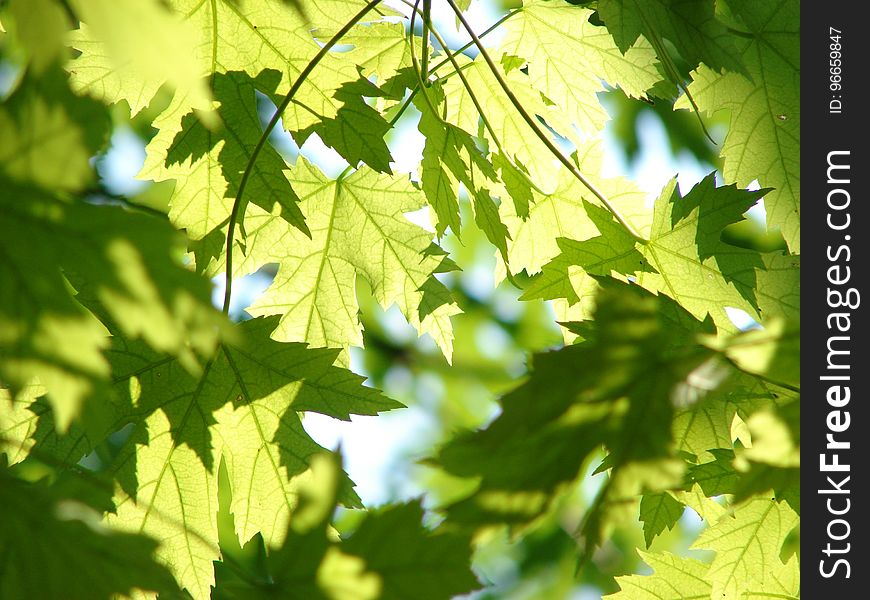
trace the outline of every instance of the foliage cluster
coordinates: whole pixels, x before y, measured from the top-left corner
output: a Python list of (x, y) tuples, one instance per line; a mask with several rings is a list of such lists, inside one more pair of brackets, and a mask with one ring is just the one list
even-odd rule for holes
[[(580, 571), (616, 530), (640, 519), (647, 548), (688, 510), (706, 522), (692, 557), (656, 551), (640, 552), (653, 574), (618, 576), (616, 599), (797, 598), (799, 514), (799, 8), (797, 0), (527, 0), (478, 37), (464, 16), (471, 0), (405, 1), (407, 17), (377, 0), (7, 0), (0, 10), (0, 58), (13, 75), (0, 109), (0, 598), (107, 598), (112, 597), (438, 599), (475, 591), (482, 585), (470, 567), (475, 542), (495, 527), (530, 536), (592, 466), (607, 478), (573, 532)], [(454, 345), (453, 323), (464, 308), (442, 276), (460, 268), (442, 243), (447, 235), (460, 240), (475, 226), (497, 257), (497, 280), (521, 288), (520, 302), (551, 301), (565, 344), (529, 357), (528, 375), (501, 398), (499, 415), (479, 430), (454, 433), (426, 462), (466, 485), (427, 518), (419, 501), (364, 511), (349, 532), (331, 524), (337, 506), (363, 508), (339, 456), (320, 447), (302, 427), (306, 411), (343, 420), (402, 408), (351, 371), (349, 348), (364, 346), (361, 306), (396, 307), (419, 335), (429, 335), (450, 364)], [(602, 178), (600, 132), (609, 118), (599, 99), (608, 89), (704, 123), (726, 111), (720, 170), (686, 191), (671, 180), (652, 204), (628, 178)], [(126, 109), (150, 138), (140, 178), (172, 186), (168, 206), (109, 193), (93, 164)], [(279, 126), (300, 146), (315, 135), (348, 165), (336, 178), (302, 157), (289, 161), (273, 140)], [(417, 174), (396, 173), (387, 134), (410, 118), (426, 140)], [(274, 280), (238, 323), (228, 318), (234, 281), (264, 268), (276, 269)], [(784, 241), (775, 252), (741, 243), (729, 234), (763, 198), (769, 232)], [(445, 3), (472, 40), (451, 48), (429, 17), (433, 3)], [(212, 307), (210, 278), (226, 277), (222, 311)], [(432, 218), (434, 234), (405, 216), (423, 208)], [(759, 324), (743, 332), (731, 321), (738, 310)], [(252, 564), (235, 560), (246, 552), (261, 553)], [(503, 34), (497, 47), (486, 41), (493, 30)]]

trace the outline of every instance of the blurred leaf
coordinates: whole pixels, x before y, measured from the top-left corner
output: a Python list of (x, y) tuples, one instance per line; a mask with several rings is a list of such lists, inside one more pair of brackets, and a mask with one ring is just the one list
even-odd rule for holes
[(448, 521), (474, 527), (495, 523), (526, 524), (547, 510), (555, 493), (578, 475), (589, 454), (603, 443), (610, 452), (605, 467), (613, 469), (596, 510), (587, 517), (585, 528), (589, 546), (597, 544), (610, 522), (610, 516), (628, 499), (644, 491), (654, 492), (671, 486), (680, 479), (679, 464), (671, 460), (672, 441), (668, 426), (673, 414), (672, 389), (706, 353), (691, 342), (695, 333), (706, 328), (664, 297), (656, 297), (628, 284), (609, 283), (599, 294), (592, 336), (584, 343), (535, 357), (531, 378), (502, 399), (503, 412), (484, 430), (455, 437), (440, 451), (437, 462), (454, 475), (481, 478), (474, 494), (447, 507)]
[(100, 512), (76, 495), (69, 496), (61, 486), (26, 482), (16, 478), (6, 468), (0, 467), (0, 545), (0, 571), (4, 573), (0, 588), (0, 599), (17, 600), (24, 598), (66, 598), (70, 600), (109, 600), (141, 589), (170, 594), (178, 589), (169, 571), (154, 560), (158, 542), (144, 535), (121, 533), (100, 524)]
[(184, 97), (188, 105), (201, 111), (211, 111), (211, 99), (202, 68), (197, 60), (196, 31), (192, 24), (170, 10), (159, 0), (69, 0), (83, 23), (77, 35), (73, 36), (73, 45), (83, 53), (71, 66), (75, 89), (86, 91), (110, 103), (123, 99), (128, 100), (134, 115), (145, 107), (163, 84), (168, 83), (179, 97)]
[[(28, 56), (30, 70), (38, 76), (55, 64), (64, 62), (67, 53), (64, 39), (72, 25), (68, 15), (60, 3), (55, 0), (10, 0), (8, 9), (12, 24), (11, 29), (16, 40), (24, 49)], [(0, 24), (0, 32), (4, 31)]]
[(445, 600), (480, 587), (468, 565), (470, 554), (470, 538), (443, 530), (430, 531), (420, 524), (423, 512), (419, 502), (390, 506), (368, 513), (355, 532), (342, 540), (330, 535), (329, 521), (336, 505), (340, 459), (336, 456), (317, 455), (312, 462), (312, 478), (299, 488), (299, 501), (293, 512), (284, 544), (270, 547), (267, 562), (268, 582), (256, 583), (233, 575), (218, 562), (218, 572), (227, 574), (229, 581), (217, 580), (226, 598), (302, 598), (338, 600), (400, 600), (412, 596), (424, 600)]
[(109, 345), (104, 326), (75, 300), (75, 292), (67, 281), (68, 274), (87, 280), (88, 293), (98, 299), (111, 319), (111, 325), (132, 338), (141, 337), (153, 348), (176, 355), (188, 369), (197, 370), (195, 351), (208, 353), (215, 345), (220, 315), (209, 305), (209, 283), (183, 268), (179, 262), (180, 238), (170, 226), (151, 217), (114, 207), (63, 202), (40, 190), (4, 181), (0, 187), (0, 252), (6, 257), (1, 268), (5, 285), (0, 293), (0, 348), (3, 356), (0, 377), (16, 390), (37, 378), (47, 389), (61, 431), (66, 429), (85, 401), (108, 383), (109, 366), (100, 351)]
[(0, 106), (0, 137), (3, 141), (0, 151), (0, 174), (19, 183), (31, 182), (42, 187), (63, 192), (80, 190), (92, 181), (94, 175), (89, 160), (103, 145), (107, 139), (109, 122), (107, 113), (99, 103), (75, 96), (68, 88), (65, 74), (56, 66), (47, 66), (41, 75), (25, 75), (22, 82)]

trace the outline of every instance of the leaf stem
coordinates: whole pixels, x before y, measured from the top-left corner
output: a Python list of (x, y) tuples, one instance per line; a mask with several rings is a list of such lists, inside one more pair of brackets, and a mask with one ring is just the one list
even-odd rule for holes
[(536, 135), (548, 149), (569, 171), (582, 184), (591, 192), (614, 217), (626, 231), (630, 235), (639, 243), (644, 244), (648, 242), (621, 214), (602, 192), (597, 189), (592, 182), (588, 180), (571, 160), (564, 155), (517, 98), (477, 35), (471, 27), (454, 0), (447, 0), (463, 27), (472, 39), (502, 89), (514, 107)]
[[(488, 131), (500, 153), (512, 164), (513, 164), (509, 156), (504, 150), (499, 139), (492, 126), (464, 73), (462, 72), (462, 68), (455, 59), (455, 53), (451, 52), (445, 40), (433, 26), (431, 32), (441, 46), (447, 58), (446, 60), (450, 62), (454, 69), (455, 74), (459, 77), (474, 106), (482, 120), (484, 126)], [(419, 12), (415, 3), (413, 6), (415, 12)], [(440, 117), (437, 113), (437, 111), (433, 111), (436, 117)], [(426, 73), (425, 69), (421, 69), (423, 73)]]
[(641, 13), (641, 18), (643, 19), (652, 35), (649, 37), (655, 51), (675, 85), (684, 92), (693, 109), (704, 135), (712, 144), (717, 145), (716, 141), (712, 137), (707, 129), (703, 120), (699, 109), (691, 93), (679, 73), (663, 41), (658, 33), (645, 18)]
[[(497, 29), (500, 25), (519, 12), (522, 9), (514, 9), (503, 16), (480, 34), (480, 38), (485, 37)], [(410, 95), (391, 120), (389, 124), (393, 127), (408, 107), (419, 90), (417, 85), (410, 91)], [(431, 68), (427, 75), (435, 73), (442, 67), (451, 62), (447, 59), (443, 59)], [(462, 53), (474, 45), (474, 41), (470, 41), (454, 51), (454, 56)], [(451, 71), (443, 76), (439, 76), (437, 81), (443, 81), (456, 73)], [(409, 7), (414, 7), (414, 3), (409, 0), (400, 0)], [(460, 70), (470, 67), (471, 63), (460, 67)], [(442, 45), (446, 50), (446, 46), (442, 43)]]
[(241, 178), (237, 194), (233, 204), (229, 220), (226, 241), (225, 280), (225, 290), (222, 311), (228, 315), (232, 291), (232, 247), (235, 229), (240, 216), (243, 212), (243, 198), (247, 183), (253, 170), (253, 166), (284, 111), (289, 105), (302, 85), (319, 63), (350, 29), (363, 19), (369, 12), (379, 4), (382, 0), (371, 0), (324, 44), (317, 53), (300, 73), (265, 128), (251, 154)]
[[(422, 92), (425, 101), (433, 114), (440, 119), (431, 98), (429, 96), (427, 88), (428, 77), (428, 73), (423, 71), (422, 67), (416, 56), (414, 42), (414, 32), (417, 14), (420, 13), (418, 6), (422, 0), (415, 0), (410, 20), (409, 31), (410, 54), (413, 70), (418, 81), (418, 90)], [(423, 40), (424, 54), (428, 52), (428, 35)]]
[(431, 0), (423, 0), (423, 10), (422, 17), (423, 23), (422, 36), (423, 40), (421, 62), (421, 70), (428, 83), (429, 63), (429, 36), (431, 17)]
[(395, 126), (395, 125), (407, 109), (412, 102), (419, 88), (415, 87), (409, 94), (400, 107), (396, 113), (389, 122), (391, 128)]
[(462, 71), (460, 66), (456, 60), (454, 54), (450, 50), (445, 41), (440, 35), (438, 31), (432, 28), (432, 33), (443, 49), (456, 74), (460, 79), (470, 98), (482, 120), (484, 126), (488, 131), (500, 153), (508, 160), (512, 162), (510, 158), (505, 152), (498, 137), (493, 128), (465, 75)]

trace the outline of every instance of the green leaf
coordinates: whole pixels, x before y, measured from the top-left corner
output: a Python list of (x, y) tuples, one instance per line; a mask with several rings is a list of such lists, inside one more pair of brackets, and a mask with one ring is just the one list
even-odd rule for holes
[(103, 106), (91, 100), (77, 97), (69, 90), (65, 75), (56, 67), (49, 67), (39, 76), (25, 75), (22, 82), (0, 106), (0, 139), (4, 139), (0, 151), (0, 174), (20, 183), (31, 182), (44, 188), (62, 191), (78, 191), (93, 181), (93, 170), (90, 165), (90, 159), (103, 145), (108, 138), (109, 118)]
[[(267, 93), (272, 92), (280, 77), (278, 72), (269, 70), (252, 79), (243, 73), (233, 72), (214, 76), (213, 83), (215, 98), (220, 104), (218, 114), (223, 124), (216, 128), (207, 128), (191, 113), (182, 118), (181, 107), (175, 101), (155, 122), (160, 132), (148, 143), (146, 163), (138, 177), (157, 181), (176, 180), (168, 215), (175, 225), (186, 232), (194, 240), (199, 240), (215, 230), (225, 228), (241, 183), (242, 175), (262, 134), (256, 96), (258, 90)], [(306, 234), (310, 234), (298, 205), (299, 200), (284, 172), (288, 165), (268, 142), (262, 149), (248, 180), (245, 199), (271, 213), (277, 214)]]
[(376, 171), (384, 173), (391, 173), (390, 164), (392, 157), (384, 139), (392, 127), (378, 111), (366, 102), (365, 97), (375, 97), (385, 95), (365, 78), (352, 83), (345, 83), (333, 96), (344, 103), (333, 118), (325, 118), (312, 128), (325, 144), (334, 149), (355, 168), (361, 161)]
[(598, 10), (614, 40), (623, 53), (628, 52), (641, 34), (649, 41), (662, 38), (671, 42), (682, 57), (694, 68), (701, 62), (718, 72), (723, 69), (740, 72), (744, 70), (740, 55), (737, 50), (734, 36), (729, 34), (724, 24), (717, 20), (715, 1), (711, 0), (599, 0)]
[(406, 504), (391, 506), (370, 513), (355, 532), (342, 543), (343, 551), (364, 559), (367, 569), (381, 576), (384, 585), (378, 598), (385, 600), (402, 600), (410, 594), (422, 600), (437, 600), (451, 598), (471, 591), (479, 587), (477, 579), (468, 566), (471, 559), (470, 539), (464, 535), (446, 530), (429, 531), (422, 524), (424, 512), (419, 500)]
[[(576, 245), (569, 242), (560, 243), (569, 250), (544, 268), (544, 274), (525, 295), (531, 298), (566, 297), (572, 304), (583, 298), (576, 290), (578, 280), (582, 293), (588, 295), (591, 283), (578, 277), (572, 279), (571, 266), (579, 266), (587, 273), (609, 275), (612, 269), (626, 276), (636, 273), (637, 283), (651, 291), (671, 296), (699, 320), (710, 314), (723, 331), (736, 331), (726, 312), (726, 307), (739, 308), (760, 320), (759, 305), (764, 304), (766, 318), (795, 313), (794, 295), (779, 296), (758, 285), (759, 274), (766, 271), (765, 256), (754, 251), (733, 246), (721, 240), (722, 229), (738, 220), (766, 191), (750, 192), (732, 186), (716, 187), (712, 173), (682, 198), (677, 190), (675, 180), (666, 186), (655, 205), (649, 240), (633, 249), (634, 240), (614, 223), (602, 237)], [(767, 273), (768, 283), (779, 277), (793, 283), (792, 271), (784, 271), (779, 275)], [(778, 265), (781, 258), (772, 258), (772, 264)], [(603, 218), (596, 218), (595, 223), (606, 223)]]
[[(565, 298), (572, 304), (591, 299), (599, 288), (597, 281), (589, 275), (609, 276), (613, 273), (629, 273), (639, 270), (651, 270), (649, 264), (636, 247), (636, 242), (612, 217), (605, 209), (584, 202), (584, 211), (590, 221), (601, 234), (581, 242), (561, 237), (556, 240), (561, 254), (544, 266), (542, 272), (525, 291), (521, 299), (546, 299)], [(582, 266), (582, 277), (572, 277), (574, 266)]]
[(712, 597), (728, 600), (737, 600), (750, 590), (762, 589), (769, 579), (782, 571), (782, 562), (779, 557), (781, 548), (787, 536), (800, 518), (787, 506), (770, 498), (757, 497), (745, 505), (738, 507), (733, 518), (725, 518), (702, 532), (692, 547), (712, 550), (716, 552), (706, 578), (712, 585)]
[[(353, 46), (350, 50), (341, 52), (341, 59), (353, 65), (363, 77), (369, 78), (375, 74), (382, 89), (392, 80), (411, 67), (409, 36), (403, 23), (382, 22), (356, 24), (341, 40), (342, 47)], [(339, 28), (321, 26), (311, 33), (322, 42), (326, 42)], [(390, 9), (382, 5), (377, 10), (390, 15)], [(414, 43), (419, 45), (423, 41), (415, 35)]]
[(169, 571), (154, 560), (154, 554), (159, 542), (140, 534), (121, 533), (100, 524), (100, 512), (81, 498), (67, 493), (63, 485), (26, 482), (13, 476), (8, 469), (0, 467), (0, 541), (0, 571), (4, 573), (0, 588), (0, 597), (11, 600), (19, 598), (66, 598), (70, 600), (107, 600), (139, 590), (171, 593), (178, 590)]
[[(638, 551), (639, 556), (655, 571), (652, 575), (645, 576), (633, 575), (617, 577), (616, 581), (621, 588), (620, 592), (605, 597), (609, 600), (705, 600), (718, 598), (713, 591), (709, 579), (709, 565), (693, 559), (681, 557), (668, 553), (649, 553)], [(755, 582), (752, 588), (740, 596), (741, 600), (758, 600), (774, 598), (785, 600), (797, 600), (800, 596), (800, 577), (797, 557), (793, 557), (786, 563), (777, 562), (764, 582)]]
[(727, 508), (714, 499), (707, 497), (698, 485), (693, 485), (689, 491), (681, 490), (671, 492), (673, 496), (687, 507), (692, 509), (702, 520), (706, 521), (708, 525), (717, 523), (727, 512)]
[[(301, 157), (290, 174), (291, 182), (302, 200), (300, 205), (312, 234), (310, 239), (267, 214), (249, 214), (247, 244), (253, 249), (238, 259), (237, 275), (252, 272), (265, 263), (278, 263), (279, 269), (272, 286), (247, 310), (254, 315), (281, 314), (280, 324), (274, 335), (276, 339), (308, 342), (312, 345), (345, 348), (351, 345), (363, 346), (355, 287), (357, 275), (366, 278), (378, 303), (386, 309), (395, 302), (408, 320), (421, 334), (428, 332), (450, 360), (453, 335), (449, 317), (459, 311), (447, 291), (432, 275), (439, 267), (442, 259), (425, 252), (431, 243), (431, 235), (405, 218), (404, 214), (423, 207), (424, 197), (405, 177), (391, 178), (364, 168), (333, 181)], [(430, 291), (441, 300), (432, 305), (425, 302)]]
[[(421, 165), (421, 187), (437, 218), (436, 232), (439, 237), (443, 235), (448, 227), (459, 237), (462, 233), (460, 217), (458, 183), (461, 177), (467, 181), (469, 177), (467, 162), (478, 153), (471, 136), (459, 128), (444, 122), (428, 108), (425, 102), (418, 100), (414, 103), (421, 112), (421, 116), (418, 126), (420, 132), (426, 138)], [(469, 159), (464, 159), (460, 152), (468, 153)]]
[[(553, 193), (542, 194), (532, 190), (533, 201), (525, 218), (511, 204), (503, 202), (500, 208), (502, 219), (507, 226), (512, 241), (508, 244), (510, 263), (515, 272), (525, 269), (529, 276), (540, 272), (545, 265), (559, 255), (559, 238), (583, 241), (597, 236), (600, 232), (592, 218), (586, 215), (585, 203), (601, 204), (578, 180), (563, 169), (559, 173)], [(604, 155), (600, 140), (581, 146), (576, 161), (579, 169), (610, 201), (637, 230), (643, 233), (648, 232), (651, 222), (651, 212), (646, 205), (646, 195), (635, 185), (626, 178), (604, 178), (600, 176)]]
[(640, 492), (657, 491), (680, 481), (679, 462), (672, 459), (669, 426), (673, 409), (671, 402), (672, 390), (705, 354), (692, 351), (692, 337), (707, 326), (694, 320), (667, 298), (653, 296), (634, 286), (612, 282), (599, 293), (595, 321), (585, 343), (534, 356), (531, 378), (502, 399), (503, 413), (484, 430), (457, 436), (442, 448), (436, 461), (453, 475), (481, 478), (473, 494), (447, 507), (448, 520), (464, 525), (477, 526), (494, 523), (525, 524), (542, 514), (563, 485), (575, 479), (589, 454), (603, 443), (610, 450), (606, 468), (612, 468), (610, 493), (604, 492), (599, 503), (602, 514), (589, 517), (587, 532), (590, 545), (595, 545), (611, 520), (606, 514), (624, 507), (627, 493), (632, 501)]
[[(351, 598), (362, 600), (401, 600), (411, 596), (425, 600), (445, 600), (477, 589), (480, 585), (468, 566), (471, 553), (470, 538), (465, 535), (444, 530), (431, 531), (422, 526), (423, 511), (419, 502), (389, 506), (367, 513), (360, 525), (348, 538), (336, 539), (329, 534), (329, 520), (335, 508), (340, 459), (319, 455), (313, 463), (313, 478), (300, 487), (300, 498), (283, 545), (269, 547), (265, 574), (258, 574), (266, 583), (253, 584), (230, 573), (221, 562), (217, 566), (221, 588), (232, 590), (231, 598), (304, 598), (336, 600)], [(232, 587), (225, 585), (233, 580)]]
[(683, 513), (684, 505), (666, 492), (660, 492), (651, 494), (646, 494), (641, 498), (640, 507), (640, 519), (643, 523), (644, 538), (648, 549), (656, 536), (660, 535), (665, 529), (672, 530)]
[[(215, 520), (218, 463), (224, 459), (232, 489), (237, 532), (244, 542), (260, 531), (267, 543), (280, 543), (286, 531), (289, 515), (298, 498), (295, 477), (308, 469), (310, 457), (322, 450), (303, 430), (297, 411), (312, 410), (346, 420), (349, 414), (374, 414), (400, 405), (361, 385), (362, 379), (332, 364), (338, 353), (333, 349), (308, 349), (302, 344), (276, 342), (268, 338), (276, 319), (256, 319), (240, 324), (241, 343), (223, 344), (200, 378), (190, 376), (174, 362), (131, 346), (116, 348), (112, 358), (119, 394), (127, 393), (138, 422), (111, 469), (121, 485), (116, 497), (117, 515), (110, 519), (116, 526), (147, 532), (165, 541), (158, 554), (172, 569), (181, 584), (196, 596), (206, 596), (213, 581), (211, 562), (217, 559)], [(340, 484), (340, 499), (351, 506), (360, 503), (345, 475)], [(116, 427), (132, 419), (122, 417)]]
[[(24, 49), (28, 57), (30, 71), (40, 74), (56, 63), (65, 61), (66, 55), (64, 39), (71, 27), (68, 16), (55, 0), (14, 0), (8, 3), (12, 24), (11, 29), (16, 40)], [(0, 32), (4, 31), (0, 24)]]
[[(267, 0), (248, 0), (243, 3), (232, 0), (205, 2), (194, 0), (173, 0), (168, 3), (174, 14), (169, 15), (152, 0), (118, 14), (105, 15), (109, 26), (140, 27), (133, 39), (142, 39), (138, 32), (150, 33), (151, 29), (136, 24), (137, 12), (151, 12), (150, 19), (160, 19), (167, 27), (160, 30), (160, 35), (170, 35), (182, 27), (176, 40), (168, 40), (157, 48), (159, 57), (168, 52), (181, 52), (157, 64), (157, 72), (149, 71), (155, 60), (150, 52), (153, 41), (149, 36), (140, 44), (127, 45), (120, 54), (115, 54), (115, 42), (123, 43), (124, 37), (116, 31), (94, 31), (92, 27), (83, 29), (72, 41), (74, 47), (83, 53), (70, 64), (75, 89), (93, 94), (108, 103), (127, 100), (134, 115), (148, 105), (162, 84), (170, 77), (179, 78), (179, 84), (196, 90), (207, 75), (242, 70), (255, 79), (263, 69), (279, 69), (283, 76), (276, 93), (282, 96), (320, 48), (309, 32), (316, 27), (340, 28), (364, 3), (339, 0), (327, 0), (306, 5), (305, 16), (286, 4)], [(331, 96), (343, 81), (357, 79), (356, 70), (331, 55), (322, 62), (317, 83), (305, 82), (284, 117), (284, 125), (298, 131), (317, 122), (320, 116), (332, 117), (341, 104)], [(182, 86), (173, 97), (181, 117), (198, 105)], [(131, 53), (134, 60), (119, 64), (118, 58)], [(193, 33), (186, 36), (184, 28)]]
[(198, 58), (197, 32), (194, 23), (169, 10), (158, 0), (70, 0), (78, 16), (84, 23), (72, 43), (83, 55), (71, 65), (74, 87), (80, 91), (87, 91), (111, 103), (122, 98), (127, 99), (134, 114), (146, 105), (164, 83), (169, 84), (179, 97), (184, 97), (189, 106), (204, 111), (210, 110), (210, 96), (204, 77), (205, 73)]
[(526, 172), (513, 164), (507, 158), (500, 154), (494, 154), (492, 157), (492, 165), (499, 171), (502, 182), (508, 195), (512, 198), (515, 213), (522, 219), (528, 219), (530, 204), (534, 199), (531, 187), (532, 185)]
[[(741, 61), (749, 76), (729, 72), (722, 75), (703, 65), (695, 72), (689, 90), (701, 110), (709, 114), (725, 109), (730, 111), (730, 125), (721, 150), (724, 161), (723, 176), (729, 181), (744, 187), (757, 179), (759, 185), (774, 188), (765, 198), (768, 228), (780, 230), (793, 254), (800, 254), (800, 108), (799, 1), (791, 0), (763, 3), (740, 0), (729, 0), (726, 4), (737, 21), (730, 26), (740, 33), (735, 37)], [(680, 107), (688, 107), (682, 99)]]
[(32, 437), (36, 434), (38, 414), (29, 410), (34, 401), (45, 394), (45, 387), (39, 384), (30, 384), (22, 388), (16, 395), (12, 395), (8, 389), (0, 388), (0, 446), (0, 455), (5, 455), (5, 464), (13, 465), (25, 459), (34, 444)]
[(774, 317), (783, 317), (791, 322), (800, 320), (800, 256), (774, 252), (762, 255), (762, 259), (765, 265), (765, 270), (756, 273), (757, 287), (768, 292), (758, 296), (760, 312), (765, 320), (769, 314)]
[(773, 597), (788, 600), (800, 600), (800, 570), (798, 556), (793, 556), (784, 564), (775, 562), (774, 567), (760, 586), (756, 585), (744, 595), (745, 600), (765, 600)]
[[(490, 148), (496, 148), (500, 145), (509, 160), (524, 166), (528, 171), (532, 180), (546, 191), (551, 191), (559, 169), (548, 159), (552, 156), (544, 143), (538, 138), (513, 105), (483, 59), (479, 57), (472, 62), (459, 61), (473, 94), (480, 104), (498, 139), (498, 145), (488, 130), (484, 130), (483, 137)], [(529, 77), (517, 69), (506, 73), (497, 65), (512, 91), (528, 112), (541, 117), (559, 134), (572, 140), (576, 139), (572, 121), (555, 106), (547, 103), (539, 90), (534, 87)], [(477, 135), (480, 117), (469, 92), (457, 76), (452, 76), (443, 81), (443, 89), (446, 99), (445, 120), (472, 135)], [(452, 65), (449, 72), (440, 70), (436, 74), (443, 76), (452, 71)]]
[[(766, 290), (756, 288), (758, 271), (765, 270), (760, 253), (729, 245), (721, 240), (721, 232), (726, 225), (734, 222), (766, 192), (740, 190), (733, 186), (715, 187), (714, 175), (710, 174), (682, 198), (673, 179), (665, 188), (654, 206), (654, 217), (649, 241), (641, 251), (656, 273), (640, 272), (636, 281), (645, 288), (667, 294), (700, 319), (709, 313), (721, 329), (735, 331), (725, 311), (725, 307), (739, 308), (758, 319), (758, 297), (767, 294)], [(782, 299), (767, 298), (772, 304)]]
[(653, 575), (645, 576), (635, 575), (621, 576), (616, 579), (621, 591), (607, 596), (608, 600), (709, 600), (711, 596), (711, 587), (707, 577), (708, 565), (697, 560), (681, 557), (668, 553), (649, 553), (638, 551), (639, 556), (655, 571)]
[(608, 117), (596, 95), (605, 90), (605, 85), (621, 89), (630, 97), (641, 98), (662, 79), (654, 51), (647, 43), (637, 43), (633, 48), (618, 50), (607, 30), (590, 22), (593, 10), (572, 6), (563, 0), (553, 2), (535, 1), (525, 3), (520, 12), (505, 23), (506, 37), (499, 48), (502, 52), (527, 59), (530, 83), (564, 111), (569, 118), (586, 134), (592, 134), (602, 129)]
[[(471, 198), (476, 222), (487, 238), (501, 253), (502, 257), (507, 260), (507, 241), (509, 234), (501, 220), (497, 206), (490, 195), (490, 190), (498, 190), (497, 176), (492, 164), (488, 162), (472, 136), (463, 130), (443, 120), (439, 115), (433, 114), (428, 102), (418, 99), (414, 102), (422, 114), (418, 128), (426, 138), (422, 162), (422, 188), (437, 216), (436, 233), (441, 237), (449, 226), (457, 238), (461, 238), (459, 203), (459, 183), (463, 185)], [(434, 97), (433, 101), (437, 111), (444, 105), (444, 95), (439, 86), (433, 86), (427, 93)], [(502, 160), (502, 170), (514, 168)]]
[(678, 451), (691, 454), (702, 463), (716, 460), (717, 449), (733, 449), (734, 429), (736, 418), (744, 419), (756, 411), (773, 406), (787, 397), (791, 392), (768, 383), (750, 375), (723, 365), (719, 358), (706, 369), (695, 373), (699, 384), (694, 391), (686, 394), (688, 402), (684, 409), (677, 413), (672, 426)]
[(707, 496), (715, 496), (723, 494), (733, 494), (739, 486), (740, 476), (734, 467), (734, 451), (721, 448), (712, 448), (708, 451), (715, 457), (714, 461), (692, 466), (689, 470), (688, 476), (691, 481), (698, 484)]
[(800, 401), (791, 401), (773, 410), (758, 411), (748, 418), (746, 424), (752, 439), (752, 446), (738, 453), (735, 466), (740, 473), (740, 482), (734, 491), (736, 501), (742, 501), (756, 494), (763, 494), (773, 492), (777, 500), (786, 501), (796, 513), (800, 514)]
[(155, 218), (114, 207), (62, 202), (38, 190), (3, 181), (0, 192), (0, 253), (4, 258), (0, 271), (6, 284), (0, 294), (0, 379), (17, 390), (37, 378), (46, 388), (56, 415), (57, 427), (64, 431), (78, 412), (84, 400), (98, 393), (109, 374), (109, 366), (101, 352), (108, 344), (104, 325), (78, 302), (67, 279), (72, 276), (87, 282), (88, 294), (97, 300), (110, 319), (109, 324), (131, 338), (143, 338), (151, 347), (178, 356), (187, 369), (196, 370), (198, 362), (193, 350), (206, 353), (213, 349), (222, 320), (210, 304), (208, 283), (180, 265), (181, 239), (171, 227)]

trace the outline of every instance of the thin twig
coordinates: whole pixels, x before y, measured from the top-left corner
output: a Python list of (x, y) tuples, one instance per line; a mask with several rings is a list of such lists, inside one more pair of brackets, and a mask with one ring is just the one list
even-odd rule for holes
[[(503, 23), (516, 14), (522, 9), (514, 9), (503, 16), (479, 35), (481, 39), (494, 31)], [(411, 91), (409, 97), (402, 106), (390, 122), (393, 127), (408, 107), (419, 90), (419, 86), (415, 86)], [(443, 59), (432, 67), (427, 74), (427, 79), (430, 74), (436, 74), (439, 69), (450, 62), (448, 59)], [(454, 55), (462, 53), (474, 45), (474, 41), (470, 41), (454, 51)], [(455, 70), (437, 78), (437, 82), (441, 82), (456, 74)], [(400, 0), (409, 7), (414, 7), (414, 3), (409, 0)], [(470, 67), (473, 63), (461, 66), (459, 71)], [(442, 44), (446, 53), (447, 49), (444, 43)]]
[[(409, 28), (409, 34), (410, 56), (414, 73), (418, 81), (418, 88), (422, 93), (425, 101), (433, 114), (440, 119), (434, 104), (428, 93), (428, 73), (424, 72), (416, 55), (414, 43), (414, 33), (416, 18), (419, 12), (418, 6), (421, 0), (416, 0), (413, 5)], [(428, 48), (428, 39), (423, 39), (422, 43), (424, 47)]]

